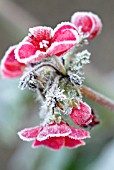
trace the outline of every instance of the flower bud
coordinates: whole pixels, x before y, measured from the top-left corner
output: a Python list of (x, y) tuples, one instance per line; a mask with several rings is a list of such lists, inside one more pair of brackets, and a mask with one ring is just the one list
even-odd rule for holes
[(73, 14), (71, 18), (71, 22), (77, 27), (82, 30), (80, 31), (85, 35), (87, 35), (87, 39), (89, 40), (95, 38), (101, 31), (102, 27), (102, 23), (99, 17), (95, 14), (91, 12), (77, 12)]
[(93, 117), (91, 113), (91, 109), (90, 106), (85, 103), (80, 103), (80, 104), (79, 108), (73, 107), (71, 113), (70, 112), (70, 117), (74, 123), (80, 126), (85, 126), (89, 124), (92, 120), (92, 116)]

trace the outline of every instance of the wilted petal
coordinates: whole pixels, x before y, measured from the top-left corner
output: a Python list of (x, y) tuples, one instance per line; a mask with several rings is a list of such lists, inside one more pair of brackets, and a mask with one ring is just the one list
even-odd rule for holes
[(23, 70), (26, 66), (26, 65), (19, 62), (15, 59), (14, 49), (15, 50), (17, 46), (17, 45), (10, 47), (5, 54), (5, 55), (2, 60), (1, 63), (1, 73), (2, 77), (7, 78), (15, 78), (21, 76), (23, 74)]
[(78, 128), (78, 129), (74, 127), (70, 127), (71, 131), (71, 133), (67, 136), (70, 138), (77, 140), (85, 139), (86, 138), (90, 138), (90, 133), (89, 132), (84, 130), (85, 129)]
[(71, 113), (70, 112), (70, 117), (73, 121), (75, 123), (80, 126), (85, 126), (91, 122), (92, 120), (91, 108), (85, 103), (80, 103), (80, 104), (79, 108), (77, 108), (73, 107)]
[(85, 145), (85, 142), (82, 140), (77, 140), (66, 137), (65, 138), (65, 146), (71, 149), (78, 147), (82, 145)]
[(18, 132), (19, 137), (23, 140), (26, 141), (31, 141), (35, 139), (36, 139), (37, 136), (42, 129), (42, 126), (35, 126), (37, 127), (27, 128), (26, 129), (19, 131), (21, 132)]
[(69, 127), (69, 126), (62, 122), (59, 124), (57, 124), (55, 123), (44, 126), (42, 130), (39, 134), (37, 138), (40, 142), (41, 141), (49, 138), (50, 137), (57, 137), (66, 136), (71, 133), (71, 131)]
[(32, 147), (35, 148), (39, 146), (44, 146), (52, 149), (57, 150), (61, 149), (64, 145), (65, 141), (64, 137), (51, 137), (50, 139), (50, 137), (47, 139), (42, 141), (36, 140), (34, 141)]

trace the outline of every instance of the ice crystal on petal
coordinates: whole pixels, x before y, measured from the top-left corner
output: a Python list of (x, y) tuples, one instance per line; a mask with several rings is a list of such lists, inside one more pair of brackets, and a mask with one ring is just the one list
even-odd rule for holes
[(70, 149), (76, 148), (82, 145), (85, 145), (85, 142), (82, 140), (77, 140), (71, 139), (67, 137), (65, 139), (65, 147), (69, 148)]
[(50, 137), (56, 137), (65, 136), (69, 136), (67, 135), (71, 133), (71, 132), (70, 128), (64, 123), (57, 124), (55, 123), (53, 124), (51, 124), (43, 127), (43, 129), (39, 134), (37, 138), (40, 142), (41, 141), (49, 138)]
[(49, 137), (48, 139), (41, 141), (40, 141), (36, 139), (33, 143), (32, 147), (35, 148), (39, 146), (44, 146), (49, 148), (53, 150), (58, 150), (62, 149), (62, 148), (64, 145), (65, 141), (64, 137), (55, 137), (51, 138)]
[(5, 55), (2, 60), (1, 63), (1, 71), (2, 77), (7, 78), (14, 78), (18, 77), (22, 75), (26, 66), (26, 65), (19, 62), (15, 59), (15, 55), (14, 51), (17, 47), (17, 45), (13, 45), (15, 46), (10, 47), (5, 54)]
[(15, 51), (16, 58), (19, 62), (26, 63), (33, 63), (41, 60), (49, 56), (54, 56), (52, 55), (61, 56), (65, 54), (65, 53), (69, 51), (78, 44), (80, 35), (79, 37), (78, 31), (74, 25), (69, 23), (63, 23), (59, 25), (59, 30), (57, 25), (56, 29), (55, 27), (54, 33), (51, 32), (53, 32), (51, 28), (47, 27), (40, 27), (42, 26), (34, 27), (29, 29), (30, 33), (27, 37), (23, 39), (21, 43), (19, 44), (17, 49)]
[[(41, 109), (38, 116), (43, 120), (39, 126), (28, 128), (21, 130), (18, 134), (21, 139), (25, 141), (33, 141), (32, 147), (35, 148), (39, 146), (43, 146), (47, 147), (51, 149), (58, 150), (64, 147), (71, 149), (85, 144), (84, 138), (85, 139), (90, 137), (90, 133), (82, 128), (83, 128), (88, 127), (92, 128), (95, 125), (100, 123), (96, 118), (96, 116), (89, 106), (83, 102), (82, 97), (81, 89), (84, 78), (84, 74), (83, 69), (84, 65), (89, 63), (90, 53), (86, 50), (81, 50), (83, 45), (87, 44), (91, 38), (92, 39), (100, 33), (102, 26), (102, 24), (98, 16), (92, 13), (84, 12), (78, 12), (73, 15), (71, 19), (72, 23), (68, 22), (63, 22), (59, 24), (53, 29), (49, 27), (43, 26), (37, 26), (29, 29), (29, 33), (18, 45), (10, 47), (6, 53), (1, 63), (1, 73), (3, 77), (12, 78), (22, 76), (20, 79), (19, 87), (22, 91), (27, 88), (31, 90), (36, 92), (37, 96), (37, 100), (40, 99)], [(77, 128), (70, 126), (73, 122), (81, 128)]]
[(35, 139), (36, 139), (37, 136), (40, 131), (41, 131), (42, 127), (43, 126), (35, 126), (37, 127), (27, 128), (26, 129), (19, 131), (21, 132), (18, 132), (19, 137), (23, 140), (26, 141), (31, 141)]
[(91, 12), (76, 12), (72, 15), (71, 20), (71, 22), (81, 30), (83, 34), (88, 34), (88, 35), (87, 39), (90, 40), (97, 36), (101, 31), (102, 27), (102, 23), (99, 17), (95, 14)]
[(80, 103), (80, 108), (73, 107), (72, 109), (72, 113), (71, 111), (70, 116), (74, 123), (78, 124), (76, 125), (84, 126), (88, 125), (92, 120), (92, 116), (93, 117), (91, 113), (91, 109), (90, 106), (85, 103)]
[(53, 123), (41, 126), (37, 126), (32, 128), (25, 129), (19, 132), (18, 134), (22, 140), (29, 141), (34, 140), (32, 147), (35, 148), (39, 146), (43, 146), (56, 150), (58, 150), (65, 146), (66, 147), (70, 148), (74, 148), (85, 144), (86, 143), (82, 140), (90, 137), (89, 132), (86, 131), (82, 129), (77, 129), (66, 124), (66, 123), (62, 121), (58, 124), (54, 122)]

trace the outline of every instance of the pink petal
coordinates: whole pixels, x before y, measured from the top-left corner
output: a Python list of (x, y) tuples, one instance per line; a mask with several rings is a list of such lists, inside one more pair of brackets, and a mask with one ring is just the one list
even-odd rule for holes
[(16, 49), (17, 45), (10, 47), (5, 54), (5, 55), (1, 62), (1, 73), (4, 78), (6, 77), (9, 78), (15, 78), (21, 76), (23, 73), (23, 67), (24, 69), (26, 65), (18, 62), (15, 58), (14, 50)]
[(1, 76), (4, 78), (16, 78), (21, 76), (23, 74), (19, 72), (13, 72), (6, 70), (3, 68), (1, 71)]
[(37, 127), (27, 128), (26, 129), (19, 131), (21, 132), (18, 132), (19, 137), (23, 140), (26, 141), (30, 141), (36, 139), (37, 136), (42, 129), (42, 126), (35, 126)]
[(91, 108), (85, 103), (80, 103), (80, 108), (75, 108), (74, 106), (70, 114), (70, 118), (74, 121), (73, 122), (80, 126), (85, 126), (89, 124), (92, 120)]
[(31, 63), (38, 62), (47, 56), (46, 51), (47, 49), (51, 44), (50, 45), (51, 41), (51, 33), (52, 29), (49, 27), (44, 27), (38, 26), (40, 27), (34, 27), (29, 29), (30, 33), (27, 37), (25, 37), (21, 43), (19, 45), (15, 51), (15, 54), (18, 61), (24, 63)]
[(60, 24), (54, 29), (54, 34), (52, 40), (52, 42), (55, 42), (68, 41), (66, 40), (70, 41), (74, 41), (78, 42), (79, 40), (79, 35), (78, 31), (74, 25), (68, 22), (64, 22)]
[(90, 33), (92, 29), (93, 25), (93, 21), (91, 17), (91, 13), (87, 12), (77, 12), (73, 14), (71, 18), (71, 22), (78, 27), (81, 27), (82, 32), (85, 33)]
[(68, 52), (69, 51), (76, 46), (76, 42), (74, 41), (63, 41), (65, 42), (61, 42), (57, 43), (57, 42), (52, 43), (51, 47), (47, 50), (47, 55), (52, 56), (52, 55), (61, 56)]
[(49, 138), (45, 140), (41, 141), (35, 140), (33, 143), (32, 147), (35, 148), (39, 146), (44, 146), (52, 149), (57, 150), (61, 149), (64, 145), (65, 141), (64, 137), (51, 137), (53, 138)]
[(71, 131), (69, 127), (69, 126), (62, 122), (63, 123), (57, 124), (55, 123), (47, 125), (43, 127), (42, 131), (40, 131), (40, 133), (38, 135), (37, 139), (40, 141), (42, 141), (49, 138), (50, 137), (57, 137), (66, 136), (71, 133)]
[(90, 134), (87, 130), (86, 132), (85, 130), (80, 128), (78, 129), (74, 127), (70, 127), (70, 128), (72, 132), (67, 136), (70, 138), (77, 140), (85, 139), (86, 138), (90, 138)]
[(65, 138), (65, 146), (71, 149), (78, 147), (82, 145), (85, 145), (85, 142), (82, 140), (76, 140), (66, 137)]
[(41, 60), (46, 57), (46, 53), (38, 50), (34, 45), (28, 42), (23, 42), (25, 41), (21, 42), (17, 48), (16, 47), (15, 54), (16, 58), (19, 62), (24, 63), (32, 63), (37, 62)]
[(102, 28), (102, 23), (100, 19), (97, 15), (93, 14), (92, 17), (94, 21), (95, 25), (94, 29), (91, 34), (90, 39), (93, 39), (95, 37), (101, 32)]
[(102, 24), (100, 19), (97, 15), (92, 13), (93, 12), (77, 12), (73, 14), (71, 18), (71, 22), (76, 26), (82, 29), (80, 30), (85, 34), (89, 34), (88, 37), (89, 40), (94, 38), (95, 36), (99, 34), (102, 28)]
[(36, 38), (38, 42), (42, 42), (40, 41), (45, 40), (50, 41), (51, 37), (51, 35), (52, 29), (49, 27), (44, 27), (46, 26), (42, 27), (44, 26), (39, 26), (31, 28), (29, 30), (32, 35)]

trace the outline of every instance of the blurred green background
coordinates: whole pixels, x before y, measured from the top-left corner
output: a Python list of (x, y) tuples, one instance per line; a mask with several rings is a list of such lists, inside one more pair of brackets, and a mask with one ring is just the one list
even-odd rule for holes
[[(21, 91), (18, 88), (19, 79), (12, 80), (8, 80), (0, 78), (0, 170), (76, 170), (114, 170), (114, 113), (96, 103), (89, 100), (85, 99), (95, 110), (102, 122), (102, 124), (94, 128), (91, 132), (91, 139), (87, 140), (87, 145), (73, 150), (65, 149), (65, 148), (60, 151), (54, 151), (44, 148), (32, 149), (31, 144), (21, 141), (18, 137), (16, 133), (23, 128), (37, 125), (39, 121), (38, 116), (38, 112), (39, 106), (35, 100), (35, 94), (28, 91)], [(60, 21), (69, 21), (72, 14), (76, 11), (91, 11), (99, 15), (103, 23), (103, 29), (101, 35), (89, 43), (88, 50), (92, 53), (91, 58), (91, 64), (86, 66), (85, 71), (86, 80), (85, 83), (109, 97), (114, 99), (114, 0), (68, 0), (29, 0), (0, 0), (0, 58), (2, 58), (7, 48), (11, 45), (18, 43), (28, 32), (28, 28), (38, 25), (45, 25), (55, 27)]]

